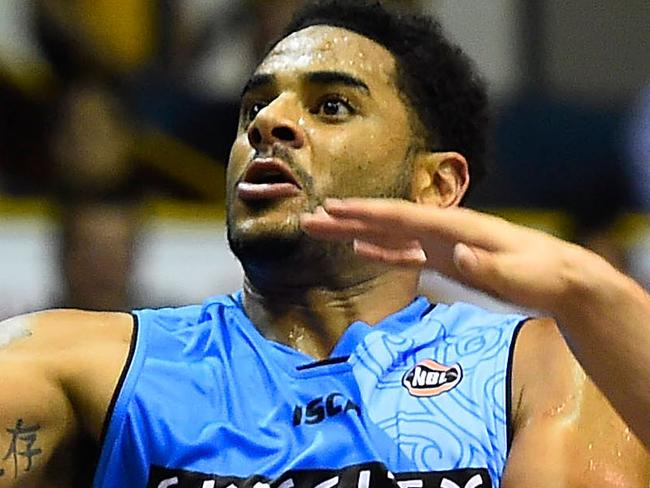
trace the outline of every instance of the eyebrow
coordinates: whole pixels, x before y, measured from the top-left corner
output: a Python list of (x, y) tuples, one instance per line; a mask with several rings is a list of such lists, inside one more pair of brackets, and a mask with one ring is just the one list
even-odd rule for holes
[[(367, 84), (360, 79), (348, 73), (337, 71), (312, 71), (303, 76), (309, 83), (328, 85), (342, 85), (362, 90), (370, 96), (370, 90)], [(272, 74), (263, 74), (254, 74), (247, 83), (244, 88), (241, 95), (242, 97), (250, 91), (261, 89), (274, 85), (276, 82), (276, 76)]]
[(241, 96), (242, 98), (249, 91), (261, 89), (276, 84), (276, 79), (275, 75), (271, 74), (254, 74), (249, 80), (242, 91)]
[(347, 73), (338, 71), (316, 71), (314, 72), (310, 72), (306, 74), (306, 78), (309, 82), (319, 84), (343, 85), (355, 88), (360, 89), (370, 96), (370, 90), (367, 84), (360, 79)]

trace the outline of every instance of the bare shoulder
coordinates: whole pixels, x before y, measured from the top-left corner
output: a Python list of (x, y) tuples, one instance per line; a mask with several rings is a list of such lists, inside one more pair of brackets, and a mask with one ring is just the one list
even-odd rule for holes
[(133, 322), (129, 314), (108, 312), (91, 312), (76, 310), (48, 310), (14, 317), (0, 322), (0, 348), (11, 346), (12, 350), (19, 351), (26, 347), (33, 348), (47, 344), (49, 350), (55, 349), (59, 351), (86, 345), (96, 340), (129, 340)]
[(99, 439), (105, 414), (127, 360), (132, 341), (134, 322), (132, 316), (126, 313), (92, 312), (73, 310), (52, 310), (15, 317), (0, 323), (0, 361), (4, 359), (21, 368), (32, 371), (32, 375), (42, 372), (62, 386), (67, 398), (80, 414), (86, 431), (94, 437)]
[(648, 454), (606, 399), (581, 368), (555, 322), (550, 319), (532, 319), (524, 326), (519, 334), (515, 348), (512, 377), (513, 426), (514, 437), (503, 486), (569, 486), (573, 487), (602, 486), (647, 487), (650, 480)]
[(77, 455), (82, 452), (93, 452), (92, 447), (97, 446), (109, 406), (127, 361), (134, 321), (127, 314), (94, 313), (74, 311), (49, 311), (16, 317), (0, 323), (0, 449), (8, 453), (0, 461), (0, 488), (72, 486), (72, 478), (77, 475), (68, 469), (80, 459)]
[[(575, 396), (576, 390), (585, 382), (585, 376), (572, 354), (556, 324), (552, 319), (545, 318), (541, 319), (532, 319), (525, 323), (518, 335), (515, 349), (512, 374), (514, 405), (516, 407), (513, 411), (515, 418), (523, 418), (535, 413), (530, 409), (539, 410), (544, 410), (556, 403), (558, 398), (564, 398), (568, 400)], [(536, 398), (536, 402), (523, 401), (531, 397)], [(541, 391), (546, 391), (546, 395), (540, 395)]]

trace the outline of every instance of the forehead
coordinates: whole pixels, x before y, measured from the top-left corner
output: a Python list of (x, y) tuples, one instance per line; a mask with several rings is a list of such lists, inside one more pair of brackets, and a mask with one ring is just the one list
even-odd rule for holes
[(277, 44), (257, 68), (256, 73), (281, 74), (295, 72), (333, 70), (352, 73), (372, 82), (393, 85), (395, 70), (395, 58), (388, 50), (376, 42), (355, 32), (342, 28), (324, 25), (311, 26), (291, 34)]

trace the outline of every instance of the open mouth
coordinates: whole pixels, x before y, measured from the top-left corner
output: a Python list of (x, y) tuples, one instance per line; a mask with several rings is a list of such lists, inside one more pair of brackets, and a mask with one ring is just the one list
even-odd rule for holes
[(242, 180), (237, 184), (237, 192), (239, 197), (244, 200), (260, 200), (284, 198), (294, 196), (300, 192), (302, 188), (294, 174), (285, 162), (276, 158), (267, 158), (263, 159), (254, 159), (246, 171)]

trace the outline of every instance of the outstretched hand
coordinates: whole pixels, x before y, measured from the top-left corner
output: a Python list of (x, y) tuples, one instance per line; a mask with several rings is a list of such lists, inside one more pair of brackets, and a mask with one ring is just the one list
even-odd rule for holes
[[(576, 284), (589, 283), (589, 276), (615, 271), (607, 262), (592, 252), (539, 231), (514, 224), (494, 216), (463, 208), (441, 208), (398, 200), (376, 199), (347, 199), (343, 200), (329, 200), (312, 214), (303, 215), (301, 221), (303, 229), (314, 238), (352, 242), (356, 253), (360, 256), (394, 265), (431, 268), (456, 280), (505, 300), (519, 305), (553, 313), (563, 306), (570, 288)], [(570, 300), (575, 307), (575, 297)]]

